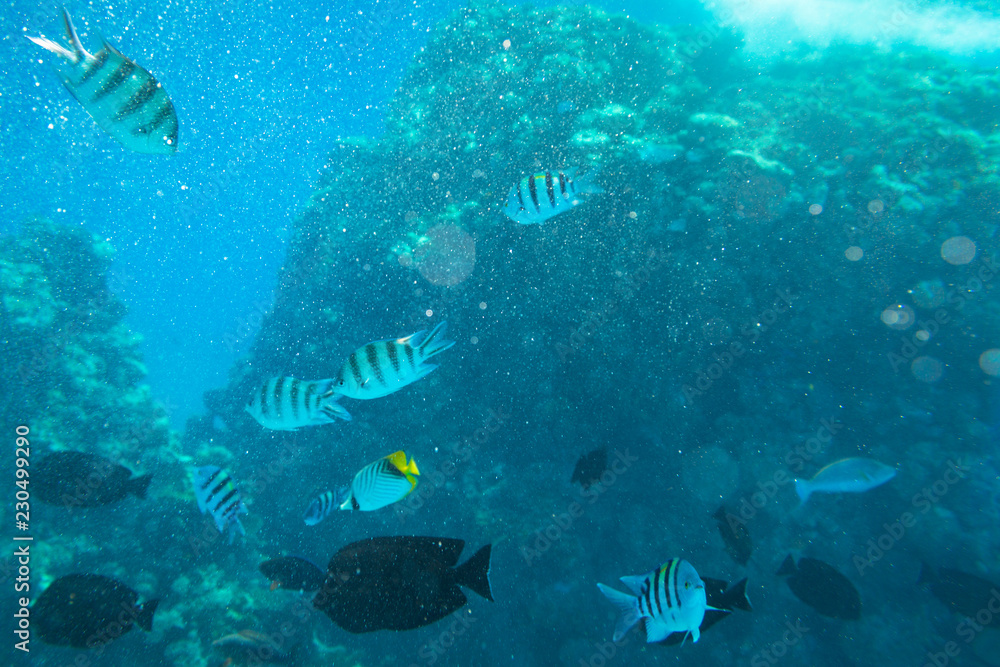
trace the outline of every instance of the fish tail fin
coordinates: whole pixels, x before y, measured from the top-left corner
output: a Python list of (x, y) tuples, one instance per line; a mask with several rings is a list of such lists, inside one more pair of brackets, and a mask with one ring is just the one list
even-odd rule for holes
[(791, 554), (789, 554), (783, 562), (776, 574), (778, 576), (787, 576), (795, 573), (797, 569), (795, 563)]
[(752, 611), (752, 606), (745, 590), (749, 579), (745, 578), (735, 584), (726, 591), (723, 600), (720, 604), (722, 604), (728, 609), (739, 609), (747, 611)]
[(62, 11), (64, 26), (69, 40), (74, 52), (73, 58), (74, 62), (78, 62), (88, 55), (83, 46), (80, 40), (77, 32), (72, 22), (67, 10), (63, 7)]
[(138, 607), (138, 613), (136, 617), (136, 622), (140, 628), (147, 632), (152, 631), (153, 616), (159, 603), (159, 600), (152, 600), (144, 603)]
[(921, 560), (921, 567), (916, 585), (922, 585), (935, 582), (936, 578), (933, 569)]
[(424, 360), (428, 359), (446, 350), (455, 344), (455, 341), (445, 339), (444, 335), (447, 329), (447, 322), (443, 321), (436, 325), (431, 331), (423, 340), (413, 344), (417, 347)]
[(796, 492), (800, 500), (800, 507), (805, 504), (812, 493), (812, 489), (808, 480), (806, 480), (795, 478), (794, 483)]
[(339, 398), (339, 394), (331, 394), (323, 399), (320, 409), (324, 416), (328, 418), (332, 422), (338, 418), (345, 421), (351, 421), (353, 416), (342, 406), (338, 402)]
[(593, 181), (600, 171), (600, 166), (595, 166), (589, 171), (575, 180), (575, 186), (578, 194), (601, 194), (606, 192), (604, 188)]
[(409, 464), (406, 469), (406, 471), (413, 475), (418, 476), (421, 474), (414, 459), (411, 456)]
[(639, 621), (641, 617), (638, 610), (635, 596), (629, 595), (599, 583), (597, 585), (599, 589), (618, 609), (621, 615), (616, 624), (613, 641), (617, 642), (623, 638)]
[(489, 579), (491, 553), (492, 545), (487, 544), (478, 551), (464, 563), (456, 568), (456, 582), (471, 589), (481, 596), (490, 601), (494, 600)]
[(146, 497), (148, 487), (152, 478), (152, 474), (148, 474), (129, 480), (128, 491), (129, 492), (141, 499), (145, 499)]
[(44, 49), (72, 62), (77, 62), (77, 56), (71, 51), (67, 49), (62, 45), (49, 39), (43, 37), (25, 36), (31, 41)]

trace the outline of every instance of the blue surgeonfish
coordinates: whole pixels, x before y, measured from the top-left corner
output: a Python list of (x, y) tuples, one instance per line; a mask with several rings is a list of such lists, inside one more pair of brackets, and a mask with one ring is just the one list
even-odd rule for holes
[(504, 211), (508, 217), (521, 224), (540, 224), (553, 217), (584, 203), (588, 194), (604, 193), (603, 189), (591, 181), (596, 174), (594, 170), (576, 179), (577, 170), (573, 168), (565, 171), (546, 171), (525, 177), (511, 188)]
[(335, 382), (331, 379), (312, 381), (305, 381), (290, 377), (277, 377), (270, 379), (258, 389), (245, 407), (246, 411), (264, 427), (275, 430), (295, 430), (301, 427), (332, 423), (338, 418), (349, 421), (352, 416), (337, 402), (340, 396), (334, 389)]
[(397, 502), (408, 495), (416, 487), (419, 471), (412, 457), (408, 464), (405, 451), (398, 451), (362, 468), (355, 476), (350, 487), (349, 495), (339, 507), (343, 510), (373, 511)]
[(632, 594), (626, 594), (599, 583), (598, 588), (621, 612), (613, 638), (615, 642), (620, 641), (633, 626), (642, 621), (645, 630), (647, 643), (660, 642), (676, 631), (690, 635), (695, 643), (700, 639), (700, 629), (706, 610), (727, 611), (708, 606), (705, 585), (693, 566), (686, 560), (674, 558), (648, 574), (621, 577), (621, 581), (631, 590)]
[(367, 344), (352, 353), (342, 367), (335, 388), (338, 393), (352, 399), (374, 399), (390, 394), (422, 378), (438, 367), (433, 364), (425, 363), (432, 357), (450, 348), (455, 342), (444, 338), (447, 326), (446, 322), (441, 322), (428, 333), (422, 330), (404, 338), (376, 341)]
[(305, 513), (304, 517), (304, 521), (308, 526), (316, 525), (324, 519), (334, 510), (338, 508), (342, 503), (348, 499), (350, 492), (350, 487), (345, 486), (333, 491), (327, 491), (312, 500)]
[(795, 479), (795, 488), (802, 505), (806, 503), (811, 494), (816, 492), (835, 493), (858, 493), (870, 490), (891, 480), (896, 474), (895, 468), (871, 459), (861, 458), (846, 458), (825, 466), (811, 480)]
[(239, 515), (248, 513), (240, 494), (229, 475), (218, 466), (205, 466), (192, 469), (194, 490), (199, 509), (202, 514), (210, 514), (214, 520), (219, 533), (226, 533), (228, 528), (229, 544), (233, 542), (236, 532), (245, 536), (245, 531), (239, 520)]
[(178, 122), (174, 106), (162, 86), (150, 73), (103, 40), (101, 49), (93, 55), (85, 50), (67, 12), (63, 8), (63, 20), (70, 47), (46, 38), (27, 36), (32, 42), (60, 57), (56, 70), (63, 84), (101, 128), (128, 149), (139, 153), (156, 154), (174, 154), (178, 147)]

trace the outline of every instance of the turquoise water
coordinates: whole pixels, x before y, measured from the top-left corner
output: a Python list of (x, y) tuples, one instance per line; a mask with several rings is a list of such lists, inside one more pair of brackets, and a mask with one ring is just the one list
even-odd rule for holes
[[(17, 425), (29, 428), (33, 458), (60, 448), (99, 454), (153, 478), (148, 497), (90, 509), (31, 504), (31, 598), (66, 573), (93, 572), (117, 578), (159, 605), (151, 633), (136, 630), (96, 651), (31, 644), (32, 665), (221, 665), (228, 656), (210, 642), (244, 628), (278, 635), (300, 665), (663, 664), (998, 664), (996, 628), (973, 631), (918, 578), (922, 567), (953, 568), (998, 583), (1000, 314), (995, 283), (1000, 206), (996, 10), (987, 3), (960, 5), (843, 3), (828, 5), (722, 3), (653, 9), (648, 3), (522, 7), (495, 4), (355, 2), (339, 5), (230, 3), (66, 7), (89, 47), (102, 35), (160, 80), (178, 109), (180, 150), (174, 157), (129, 154), (96, 126), (47, 66), (50, 56), (21, 35), (61, 36), (58, 8), (16, 3), (4, 10), (2, 217), (4, 422), (13, 451)], [(269, 589), (258, 563), (286, 553), (324, 565), (345, 544), (377, 535), (429, 535), (465, 539), (464, 558), (492, 542), (494, 603), (475, 596), (456, 614), (419, 630), (352, 635), (311, 609), (309, 595)], [(367, 401), (340, 399), (354, 419), (290, 432), (264, 430), (242, 408), (270, 377), (335, 378), (348, 354), (371, 340), (403, 337), (444, 321), (456, 345), (433, 360), (440, 368), (397, 393)], [(613, 644), (616, 611), (595, 586), (654, 569), (674, 556), (688, 559), (703, 577), (747, 584), (752, 613), (739, 611), (683, 646), (646, 645), (640, 630)], [(413, 495), (375, 513), (335, 513), (314, 527), (301, 520), (313, 497), (346, 484), (361, 467), (403, 448), (423, 473)], [(519, 225), (504, 214), (510, 188), (532, 173), (591, 170), (602, 191), (539, 225)], [(847, 577), (862, 597), (861, 620), (829, 619), (802, 602), (775, 573), (788, 554), (822, 559)], [(233, 545), (197, 510), (188, 469), (211, 464), (228, 470), (248, 507)], [(801, 508), (792, 481), (848, 456), (874, 459), (897, 470), (891, 481), (861, 493), (817, 493)], [(712, 515), (723, 505), (744, 523), (754, 548), (746, 565), (730, 557)], [(578, 457), (600, 446), (609, 450), (609, 471), (589, 490), (569, 482)], [(4, 609), (17, 610), (16, 559), (6, 557)], [(15, 535), (14, 453), (4, 525)], [(11, 661), (27, 664), (10, 639)]]

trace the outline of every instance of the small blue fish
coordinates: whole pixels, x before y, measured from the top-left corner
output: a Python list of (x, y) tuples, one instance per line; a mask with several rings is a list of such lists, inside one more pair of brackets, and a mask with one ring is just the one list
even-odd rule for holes
[(546, 171), (526, 177), (512, 187), (509, 193), (508, 203), (504, 211), (508, 217), (521, 224), (538, 224), (586, 202), (586, 195), (605, 192), (602, 188), (592, 182), (596, 169), (576, 179), (576, 168), (563, 171)]
[(63, 20), (69, 47), (44, 37), (27, 37), (30, 41), (60, 57), (57, 73), (65, 86), (102, 129), (128, 149), (139, 153), (156, 154), (175, 154), (178, 147), (178, 122), (174, 106), (162, 86), (150, 73), (103, 40), (101, 49), (94, 55), (86, 51), (67, 12), (63, 9)]
[(244, 410), (263, 426), (268, 429), (293, 431), (301, 427), (326, 424), (335, 422), (337, 418), (350, 422), (351, 416), (348, 411), (337, 403), (340, 396), (334, 389), (335, 382), (331, 379), (312, 381), (299, 380), (292, 377), (276, 377), (270, 379), (256, 391)]
[(895, 468), (871, 459), (861, 458), (846, 458), (823, 467), (811, 480), (795, 479), (795, 488), (802, 505), (806, 503), (811, 494), (816, 492), (835, 493), (857, 493), (864, 492), (879, 486), (891, 480), (896, 474)]
[(621, 581), (633, 592), (629, 595), (598, 583), (599, 590), (622, 612), (613, 637), (614, 642), (619, 642), (634, 625), (643, 621), (647, 643), (663, 641), (675, 631), (690, 634), (696, 644), (700, 637), (700, 629), (706, 610), (727, 611), (708, 606), (704, 582), (690, 563), (685, 560), (674, 558), (648, 574), (621, 577)]
[(317, 497), (311, 502), (304, 515), (304, 522), (311, 526), (319, 523), (348, 499), (350, 495), (350, 487), (344, 486), (335, 491), (327, 491)]
[(206, 466), (192, 469), (194, 490), (199, 509), (202, 514), (210, 514), (213, 518), (220, 534), (228, 532), (230, 545), (233, 541), (237, 532), (245, 536), (245, 531), (238, 518), (239, 515), (248, 513), (239, 493), (232, 480), (226, 472), (217, 466)]
[(335, 388), (338, 394), (354, 399), (374, 399), (390, 394), (422, 378), (438, 367), (433, 364), (425, 363), (432, 357), (450, 348), (455, 342), (444, 338), (447, 327), (447, 322), (441, 322), (428, 333), (422, 330), (404, 338), (375, 341), (359, 348), (350, 355), (341, 370)]

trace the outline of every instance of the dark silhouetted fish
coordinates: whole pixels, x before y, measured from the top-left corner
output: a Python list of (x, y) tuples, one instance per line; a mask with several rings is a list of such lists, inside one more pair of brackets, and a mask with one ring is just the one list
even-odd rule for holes
[[(988, 617), (990, 621), (985, 627), (1000, 628), (1000, 614), (994, 613), (992, 609), (1000, 605), (1000, 586), (979, 576), (948, 568), (940, 568), (936, 575), (930, 567), (924, 565), (921, 570), (918, 584), (929, 584), (932, 594), (954, 611), (983, 624), (983, 619)], [(979, 614), (986, 609), (990, 614)]]
[[(708, 606), (699, 629), (701, 634), (721, 620), (729, 616), (731, 611), (738, 609), (750, 612), (752, 607), (746, 593), (747, 578), (745, 578), (730, 587), (727, 581), (708, 578), (703, 578)], [(682, 643), (686, 633), (682, 632), (674, 632), (659, 644), (674, 645)]]
[(777, 572), (777, 576), (788, 576), (787, 583), (793, 594), (803, 602), (826, 616), (848, 620), (855, 620), (861, 617), (861, 600), (858, 592), (850, 580), (833, 567), (823, 561), (804, 557), (799, 559), (797, 566), (790, 554)]
[(339, 551), (330, 561), (325, 582), (313, 601), (313, 606), (322, 611), (343, 629), (353, 633), (364, 633), (382, 629), (405, 630), (426, 626), (458, 610), (468, 602), (459, 586), (465, 586), (488, 600), (493, 600), (489, 579), (491, 545), (484, 546), (463, 564), (456, 566), (465, 544), (464, 540), (445, 538), (400, 536), (371, 538), (352, 543)]
[(271, 590), (278, 588), (311, 592), (319, 589), (326, 576), (322, 569), (307, 559), (295, 556), (285, 556), (265, 561), (259, 565), (260, 572), (272, 582)]
[(33, 494), (44, 502), (55, 505), (91, 507), (118, 502), (130, 494), (144, 499), (152, 474), (133, 478), (131, 470), (102, 457), (75, 451), (64, 451), (47, 454), (32, 468), (31, 483)]
[(56, 70), (64, 85), (102, 129), (128, 149), (141, 153), (174, 154), (178, 145), (178, 123), (174, 106), (162, 86), (150, 73), (102, 39), (102, 49), (93, 55), (85, 50), (66, 10), (63, 9), (63, 20), (70, 48), (44, 37), (27, 37), (34, 43), (59, 56), (62, 60)]
[(146, 631), (151, 631), (154, 612), (159, 600), (153, 600), (137, 606), (138, 594), (127, 586), (111, 578), (93, 574), (72, 574), (57, 579), (39, 596), (30, 609), (32, 628), (44, 643), (82, 648), (93, 648), (107, 643), (132, 629), (134, 624)]
[(571, 483), (580, 483), (584, 490), (595, 484), (599, 483), (601, 477), (607, 468), (607, 450), (604, 448), (599, 448), (581, 456), (577, 462), (571, 477)]
[(725, 506), (721, 506), (713, 516), (717, 521), (720, 534), (723, 540), (728, 554), (739, 564), (746, 566), (751, 556), (753, 549), (752, 541), (745, 521), (727, 511)]
[(292, 652), (286, 645), (285, 636), (278, 632), (267, 635), (251, 630), (243, 630), (237, 633), (230, 634), (213, 641), (212, 646), (223, 653), (229, 658), (227, 664), (251, 665), (264, 664), (289, 664), (293, 661)]

